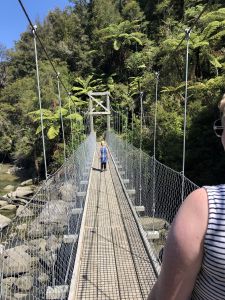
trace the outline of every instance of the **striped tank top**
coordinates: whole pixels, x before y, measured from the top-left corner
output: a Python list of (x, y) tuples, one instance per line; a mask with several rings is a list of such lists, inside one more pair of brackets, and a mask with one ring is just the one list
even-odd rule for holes
[(225, 300), (225, 184), (221, 185), (213, 186), (205, 186), (208, 196), (209, 211), (208, 220), (208, 225), (204, 241), (204, 252), (202, 264), (200, 271), (197, 277), (194, 289), (192, 295), (191, 300)]

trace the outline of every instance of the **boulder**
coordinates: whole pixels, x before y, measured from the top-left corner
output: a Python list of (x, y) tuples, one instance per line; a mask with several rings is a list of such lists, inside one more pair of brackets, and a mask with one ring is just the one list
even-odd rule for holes
[(1, 296), (2, 298), (0, 299), (12, 299), (12, 297), (11, 297), (13, 292), (12, 289), (14, 284), (16, 280), (16, 278), (14, 277), (8, 277), (6, 278), (2, 278), (1, 281)]
[(52, 268), (55, 263), (57, 259), (57, 256), (55, 252), (50, 251), (47, 251), (43, 252), (39, 252), (38, 255), (39, 258), (41, 263), (43, 263), (49, 267), (50, 268)]
[(51, 235), (47, 241), (47, 250), (56, 251), (61, 247), (62, 238), (58, 238), (54, 235)]
[(46, 251), (47, 241), (45, 239), (41, 238), (37, 239), (31, 240), (28, 242), (28, 245), (31, 249), (32, 247), (32, 250), (40, 252), (38, 251)]
[(28, 234), (29, 238), (40, 238), (44, 236), (42, 235), (50, 235), (54, 233), (61, 234), (63, 234), (65, 229), (65, 225), (63, 224), (57, 223), (47, 224), (43, 224), (36, 219), (30, 226), (29, 229)]
[(4, 207), (4, 206), (8, 205), (8, 202), (5, 200), (0, 200), (0, 208)]
[(22, 292), (26, 292), (31, 290), (32, 289), (34, 280), (32, 276), (28, 275), (23, 275), (25, 276), (22, 276), (16, 279), (16, 281), (14, 283), (15, 286), (17, 287), (18, 291)]
[(31, 179), (27, 179), (29, 180), (24, 181), (19, 185), (21, 186), (28, 186), (33, 184), (33, 180)]
[(29, 295), (24, 293), (15, 293), (14, 295), (14, 299), (17, 300), (26, 300)]
[(49, 278), (49, 276), (47, 274), (43, 273), (41, 273), (38, 278), (38, 281), (42, 284), (44, 284), (48, 282)]
[(33, 186), (23, 186), (21, 187), (22, 186), (18, 187), (15, 191), (8, 194), (9, 197), (19, 197), (17, 198), (31, 195), (34, 193), (34, 188), (31, 187)]
[(6, 190), (4, 191), (12, 191), (16, 188), (12, 185), (8, 185), (2, 189)]
[(16, 215), (18, 217), (30, 217), (34, 216), (34, 214), (32, 210), (28, 208), (21, 205), (20, 204), (17, 210)]
[(43, 208), (41, 213), (40, 214), (34, 221), (31, 225), (29, 229), (29, 237), (32, 238), (32, 237), (37, 238), (50, 233), (52, 234), (56, 232), (59, 233), (63, 233), (65, 228), (68, 224), (68, 222), (69, 204), (61, 200), (57, 200), (59, 201), (51, 201), (47, 202)]
[(17, 230), (21, 232), (26, 231), (28, 226), (26, 223), (22, 223), (24, 224), (21, 224), (17, 226), (16, 227)]
[(10, 204), (8, 204), (0, 208), (0, 213), (6, 211), (12, 211), (10, 212), (14, 211), (14, 213), (17, 209), (16, 205)]
[(12, 219), (8, 219), (10, 218), (4, 216), (0, 214), (0, 231), (4, 228), (6, 227), (10, 224), (11, 220)]
[(61, 200), (57, 200), (55, 201), (49, 201), (45, 206), (40, 214), (38, 218), (41, 223), (43, 224), (60, 223), (62, 226), (62, 224), (67, 225), (68, 223), (69, 205), (63, 201)]
[(64, 201), (72, 201), (75, 194), (76, 188), (74, 184), (69, 182), (64, 183), (60, 188), (59, 191), (60, 191), (61, 199)]
[(15, 217), (17, 208), (16, 205), (10, 204), (9, 204), (5, 206), (0, 208), (0, 214), (11, 219)]
[(16, 246), (16, 247), (5, 250), (2, 255), (3, 259), (3, 268), (2, 272), (4, 277), (8, 276), (21, 274), (29, 272), (32, 269), (38, 264), (38, 259), (34, 257), (31, 257), (26, 251), (30, 248), (29, 247), (25, 245), (20, 245), (22, 246)]

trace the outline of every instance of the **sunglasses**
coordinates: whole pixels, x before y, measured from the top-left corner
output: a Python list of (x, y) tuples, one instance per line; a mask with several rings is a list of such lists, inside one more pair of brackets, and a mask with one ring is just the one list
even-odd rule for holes
[(215, 121), (213, 127), (213, 129), (217, 137), (221, 137), (223, 133), (223, 129), (224, 129), (221, 119), (219, 119)]

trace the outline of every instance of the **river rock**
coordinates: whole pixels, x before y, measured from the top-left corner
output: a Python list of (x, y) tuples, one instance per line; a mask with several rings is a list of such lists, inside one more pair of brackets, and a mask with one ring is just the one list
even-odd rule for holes
[(28, 299), (26, 298), (30, 295), (23, 293), (15, 293), (14, 295), (14, 299), (17, 300), (23, 300)]
[(75, 187), (73, 183), (67, 182), (65, 183), (60, 187), (60, 191), (61, 199), (64, 201), (72, 201), (74, 195), (76, 190), (75, 191)]
[(8, 219), (10, 218), (4, 216), (0, 214), (0, 231), (4, 228), (6, 227), (10, 224), (11, 220), (12, 219)]
[(4, 216), (9, 218), (11, 219), (15, 217), (17, 208), (16, 205), (10, 204), (9, 204), (1, 208), (0, 209), (0, 214), (4, 215)]
[(16, 205), (10, 204), (9, 204), (5, 205), (5, 206), (0, 208), (0, 213), (6, 211), (7, 210), (8, 211), (12, 211), (10, 212), (14, 211), (14, 213), (17, 209)]
[(1, 296), (2, 298), (0, 299), (13, 299), (11, 298), (12, 294), (12, 288), (16, 280), (16, 278), (14, 277), (8, 277), (6, 278), (2, 278), (1, 281)]
[(17, 230), (21, 232), (24, 231), (26, 231), (28, 226), (26, 223), (22, 223), (24, 224), (21, 224), (17, 226), (16, 227)]
[(4, 206), (8, 205), (8, 202), (3, 200), (0, 200), (0, 208), (4, 207)]
[(42, 251), (46, 251), (47, 241), (45, 239), (41, 238), (38, 239), (30, 240), (28, 244), (30, 248), (33, 248), (31, 249), (37, 252)]
[(6, 190), (4, 191), (12, 191), (16, 188), (12, 185), (8, 185), (2, 189)]
[(47, 241), (46, 248), (52, 251), (57, 251), (61, 246), (62, 238), (58, 238), (54, 235), (51, 235)]
[(20, 186), (28, 186), (33, 184), (33, 183), (32, 179), (27, 179), (29, 180), (23, 181), (24, 182), (20, 183)]
[(57, 223), (47, 224), (42, 223), (37, 220), (31, 224), (29, 229), (28, 234), (29, 238), (40, 238), (44, 236), (42, 235), (50, 235), (54, 233), (61, 234), (63, 234), (65, 230), (65, 224)]
[(38, 217), (30, 224), (28, 234), (29, 238), (38, 238), (43, 236), (44, 235), (52, 234), (56, 233), (58, 234), (63, 233), (65, 228), (68, 224), (68, 222), (69, 204), (61, 200), (57, 200), (59, 201), (50, 201), (46, 203), (43, 207), (42, 211)]
[(34, 257), (31, 257), (27, 252), (29, 248), (29, 247), (25, 245), (20, 245), (22, 246), (17, 246), (13, 248), (8, 249), (3, 252), (3, 268), (2, 272), (4, 276), (18, 275), (19, 274), (26, 273), (28, 272), (38, 264), (38, 259)]
[(38, 281), (42, 284), (47, 283), (49, 279), (49, 276), (47, 274), (43, 273), (41, 273), (38, 278)]
[(33, 286), (33, 281), (34, 281), (32, 276), (28, 275), (23, 275), (25, 276), (22, 276), (16, 279), (16, 282), (15, 280), (14, 284), (17, 288), (19, 291), (23, 292), (30, 291)]
[(31, 195), (34, 193), (34, 188), (31, 187), (33, 186), (22, 186), (21, 188), (21, 186), (17, 188), (16, 191), (12, 192), (7, 195), (10, 197), (19, 197), (17, 198)]
[(20, 204), (17, 210), (16, 215), (16, 216), (21, 217), (30, 217), (34, 216), (34, 214), (32, 210), (28, 208), (21, 205)]
[(50, 251), (46, 251), (44, 252), (39, 252), (38, 255), (39, 258), (41, 263), (43, 263), (49, 267), (49, 268), (53, 268), (52, 267), (55, 263), (57, 259), (57, 256), (55, 252)]

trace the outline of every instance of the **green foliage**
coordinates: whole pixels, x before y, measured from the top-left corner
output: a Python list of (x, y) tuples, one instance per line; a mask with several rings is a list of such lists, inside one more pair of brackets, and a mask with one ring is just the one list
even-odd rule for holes
[(112, 24), (107, 27), (102, 29), (98, 31), (98, 35), (100, 36), (100, 41), (105, 42), (110, 42), (113, 46), (114, 50), (118, 51), (122, 46), (130, 45), (135, 44), (142, 46), (143, 46), (146, 39), (146, 38), (145, 34), (139, 31), (140, 27), (140, 21), (138, 20), (128, 21), (130, 20), (126, 20), (118, 24)]
[(50, 140), (54, 139), (55, 138), (59, 135), (60, 126), (58, 125), (51, 125), (48, 130), (47, 135)]
[(102, 80), (100, 79), (94, 79), (94, 75), (90, 75), (85, 79), (79, 77), (75, 78), (72, 89), (73, 95), (77, 96), (75, 97), (80, 97), (84, 96), (84, 98), (86, 98), (88, 94), (88, 92), (92, 91), (101, 90), (101, 88), (104, 88), (102, 84)]
[[(111, 0), (82, 1), (70, 0), (71, 5), (63, 11), (58, 9), (51, 11), (42, 24), (38, 23), (38, 33), (67, 90), (60, 84), (62, 111), (68, 156), (72, 149), (72, 134), (74, 148), (84, 137), (83, 117), (81, 111), (88, 110), (88, 92), (93, 91), (110, 91), (112, 108), (121, 112), (121, 119), (125, 121), (128, 108), (128, 128), (131, 132), (131, 122), (130, 114), (134, 109), (134, 132), (128, 134), (135, 145), (139, 147), (140, 135), (140, 91), (143, 92), (144, 112), (146, 117), (143, 129), (143, 149), (152, 155), (153, 139), (153, 124), (155, 109), (155, 87), (156, 83), (155, 70), (160, 72), (159, 83), (157, 124), (157, 158), (176, 170), (181, 171), (183, 139), (183, 133), (185, 58), (187, 41), (184, 37), (184, 30), (195, 22), (207, 1), (181, 0), (138, 0), (119, 1)], [(198, 176), (206, 163), (214, 175), (222, 173), (215, 158), (209, 155), (216, 149), (216, 141), (212, 137), (209, 128), (213, 120), (218, 102), (224, 92), (225, 60), (224, 51), (225, 29), (225, 12), (223, 0), (217, 0), (209, 4), (207, 9), (192, 29), (190, 36), (188, 84), (187, 155), (187, 172), (196, 183), (213, 182), (213, 177), (204, 171), (202, 176)], [(1, 156), (6, 155), (19, 164), (34, 166), (36, 174), (43, 173), (43, 155), (40, 120), (40, 109), (36, 89), (36, 75), (34, 55), (33, 36), (28, 29), (15, 44), (14, 48), (9, 51), (0, 44), (0, 103), (1, 107), (0, 130)], [(63, 162), (63, 148), (62, 131), (56, 75), (43, 50), (38, 42), (38, 51), (41, 95), (44, 131), (49, 168), (53, 171)], [(106, 125), (102, 116), (94, 121), (101, 135)], [(204, 130), (203, 137), (213, 141), (206, 144), (201, 135)], [(206, 162), (210, 156), (211, 163)], [(72, 95), (67, 95), (68, 90)]]
[(121, 19), (120, 13), (119, 12), (116, 6), (115, 1), (111, 0), (96, 0), (92, 2), (91, 12), (92, 14), (91, 20), (91, 24), (93, 27), (93, 31), (104, 28), (113, 23), (118, 23)]

